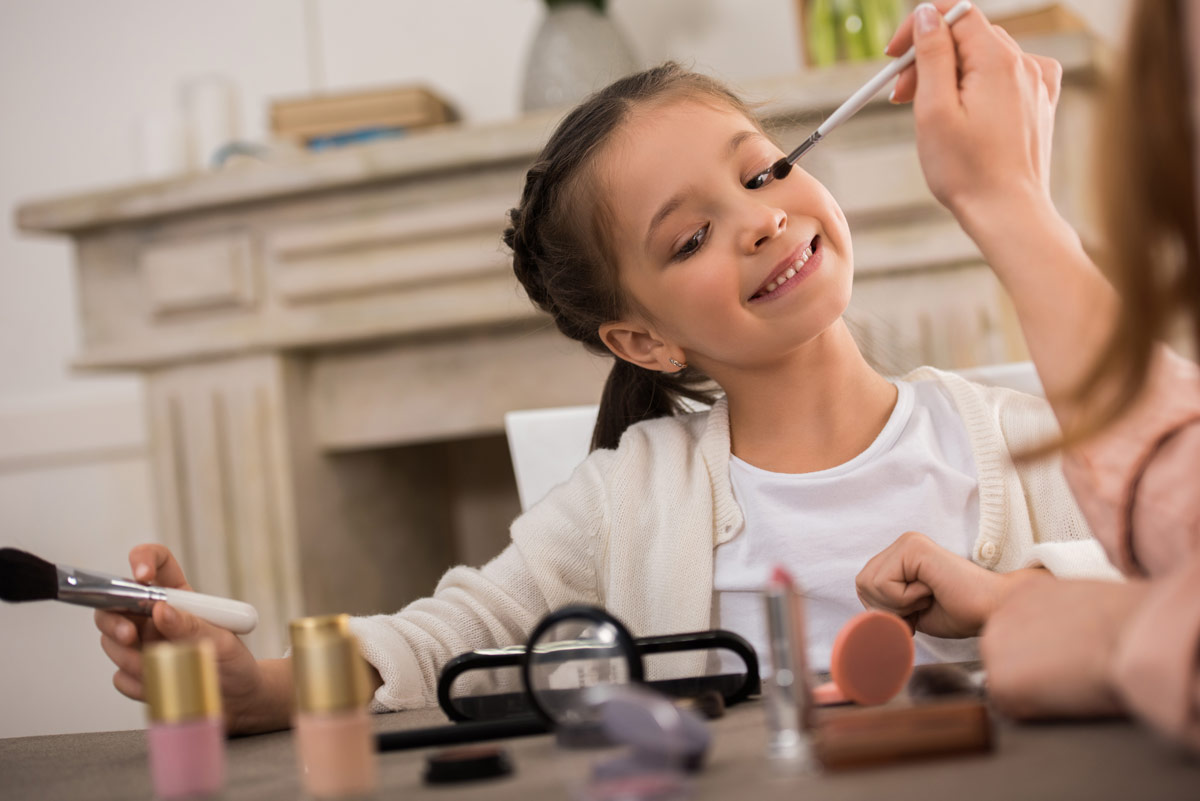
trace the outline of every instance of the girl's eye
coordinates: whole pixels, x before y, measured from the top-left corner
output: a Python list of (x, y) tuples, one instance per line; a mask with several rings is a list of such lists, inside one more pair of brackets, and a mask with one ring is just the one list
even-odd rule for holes
[(763, 187), (773, 179), (773, 174), (770, 166), (744, 183), (746, 189), (755, 190)]
[(708, 227), (706, 224), (694, 234), (675, 254), (675, 259), (680, 260), (693, 254), (701, 248), (707, 236)]

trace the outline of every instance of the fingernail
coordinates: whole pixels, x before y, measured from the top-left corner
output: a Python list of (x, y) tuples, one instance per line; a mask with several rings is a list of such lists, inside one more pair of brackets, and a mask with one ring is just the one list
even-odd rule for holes
[(940, 15), (935, 6), (930, 3), (922, 3), (916, 7), (914, 14), (914, 27), (917, 34), (926, 34), (936, 30), (940, 23)]
[(889, 102), (895, 104), (896, 100), (895, 89), (893, 89), (889, 95)]
[(150, 568), (144, 564), (140, 564), (135, 569), (135, 578), (145, 581), (150, 575)]
[(118, 625), (117, 632), (118, 638), (123, 642), (128, 642), (132, 639), (133, 633), (133, 628), (131, 623), (123, 623)]

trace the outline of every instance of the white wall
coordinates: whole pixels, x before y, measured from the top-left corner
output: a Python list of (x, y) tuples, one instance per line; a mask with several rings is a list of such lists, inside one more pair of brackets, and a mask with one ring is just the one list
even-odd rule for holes
[[(51, 560), (122, 573), (129, 546), (154, 539), (138, 382), (125, 376), (79, 376), (69, 369), (78, 337), (70, 247), (64, 240), (24, 236), (12, 228), (15, 206), (26, 200), (133, 181), (140, 175), (134, 131), (146, 115), (170, 116), (181, 80), (214, 73), (231, 77), (239, 87), (242, 136), (254, 139), (264, 135), (266, 99), (311, 91), (420, 81), (452, 99), (469, 121), (503, 120), (517, 114), (524, 55), (543, 11), (540, 0), (103, 0), (0, 0), (0, 268), (0, 545), (17, 545)], [(0, 737), (141, 726), (141, 709), (110, 688), (111, 667), (99, 649), (89, 610), (55, 604), (0, 606)], [(673, 57), (733, 81), (788, 72), (799, 65), (793, 0), (612, 0), (611, 9), (646, 64)], [(1104, 32), (1114, 32), (1125, 0), (1076, 3)]]

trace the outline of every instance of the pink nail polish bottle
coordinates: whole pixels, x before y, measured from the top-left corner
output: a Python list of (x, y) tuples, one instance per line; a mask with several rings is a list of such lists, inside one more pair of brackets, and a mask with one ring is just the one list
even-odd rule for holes
[(143, 651), (144, 686), (148, 708), (149, 724), (147, 734), (150, 769), (156, 796), (162, 799), (203, 796), (218, 793), (225, 784), (225, 745), (219, 684), (214, 647), (209, 640), (173, 643), (166, 642), (149, 645)]
[(371, 691), (366, 664), (350, 631), (347, 614), (296, 619), (290, 623), (295, 694), (295, 738), (300, 768), (306, 790), (316, 798), (344, 798), (371, 793), (377, 785), (377, 769), (374, 739), (367, 709)]

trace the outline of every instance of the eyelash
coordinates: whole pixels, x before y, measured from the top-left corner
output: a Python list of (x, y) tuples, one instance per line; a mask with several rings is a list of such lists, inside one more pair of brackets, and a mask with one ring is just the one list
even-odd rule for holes
[[(703, 246), (707, 238), (707, 233), (710, 226), (706, 224), (694, 233), (674, 255), (673, 261), (682, 261), (696, 254)], [(692, 249), (687, 249), (692, 243), (696, 243)]]
[[(752, 191), (763, 188), (774, 180), (774, 176), (770, 165), (764, 169), (756, 173), (748, 180), (744, 182), (743, 186), (747, 189)], [(755, 181), (765, 177), (761, 184), (753, 185)]]
[[(677, 262), (682, 261), (694, 255), (701, 250), (708, 237), (709, 225), (705, 225), (694, 233), (674, 255), (672, 260)], [(748, 180), (743, 182), (743, 186), (750, 191), (755, 191), (769, 184), (773, 179), (769, 165), (768, 167), (756, 173)], [(768, 177), (759, 186), (750, 186), (765, 175)], [(692, 243), (696, 243), (694, 247), (687, 249)]]

